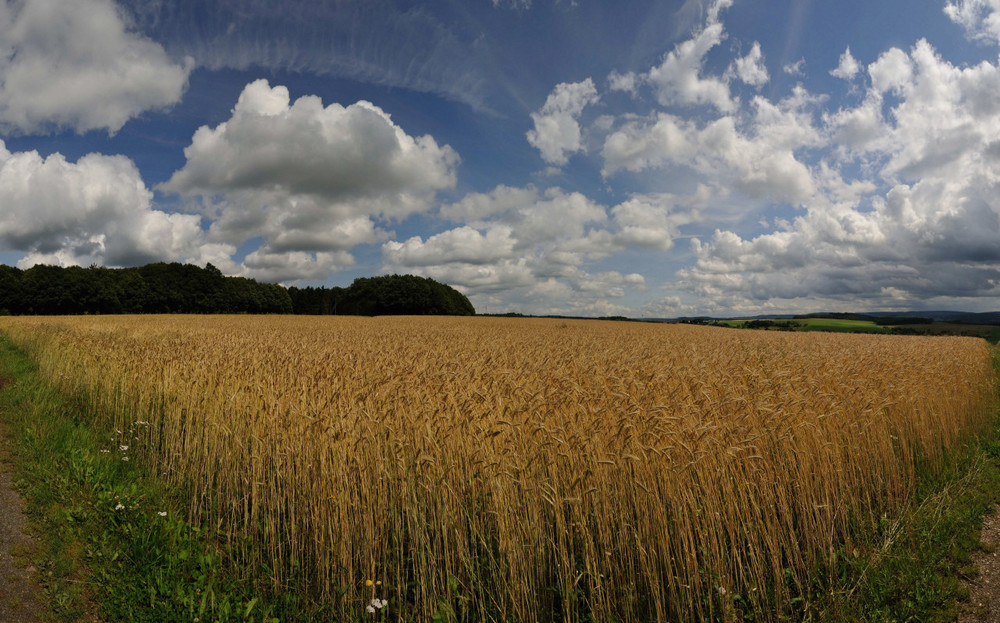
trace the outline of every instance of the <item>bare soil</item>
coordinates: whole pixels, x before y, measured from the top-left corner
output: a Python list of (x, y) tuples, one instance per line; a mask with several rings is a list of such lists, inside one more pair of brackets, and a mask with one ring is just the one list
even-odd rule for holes
[(973, 566), (968, 569), (965, 582), (970, 592), (970, 600), (964, 607), (963, 612), (957, 619), (958, 623), (1000, 623), (1000, 504), (992, 514), (985, 518), (980, 539), (984, 545), (983, 551), (973, 558)]
[(42, 621), (47, 611), (40, 597), (42, 593), (41, 587), (31, 578), (35, 570), (31, 563), (31, 555), (34, 550), (34, 542), (25, 531), (29, 520), (24, 513), (22, 500), (13, 486), (9, 460), (8, 435), (0, 422), (0, 621), (7, 623), (34, 623)]

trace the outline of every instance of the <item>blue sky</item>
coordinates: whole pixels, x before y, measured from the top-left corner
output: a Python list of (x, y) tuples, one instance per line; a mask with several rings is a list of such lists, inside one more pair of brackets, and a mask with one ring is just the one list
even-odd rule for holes
[(24, 267), (38, 263), (123, 266), (159, 261), (211, 262), (226, 273), (294, 285), (348, 285), (355, 277), (394, 272), (427, 275), (463, 290), (480, 311), (662, 317), (807, 311), (954, 308), (981, 311), (1000, 306), (1000, 0), (863, 1), (765, 0), (608, 1), (568, 0), (331, 1), (0, 0), (0, 261)]

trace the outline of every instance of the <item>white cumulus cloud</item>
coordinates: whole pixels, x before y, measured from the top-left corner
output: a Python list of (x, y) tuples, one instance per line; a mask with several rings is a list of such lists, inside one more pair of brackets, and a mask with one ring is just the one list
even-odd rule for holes
[[(910, 306), (939, 297), (969, 300), (1000, 295), (1000, 115), (1000, 105), (993, 95), (1000, 82), (1000, 66), (986, 62), (971, 66), (957, 66), (942, 58), (926, 40), (920, 40), (907, 52), (892, 47), (868, 68), (872, 83), (860, 106), (827, 116), (830, 145), (848, 165), (861, 164), (857, 179), (847, 182), (824, 160), (819, 176), (819, 192), (805, 202), (802, 214), (781, 224), (772, 232), (750, 237), (720, 228), (706, 241), (694, 240), (695, 265), (678, 274), (702, 300), (749, 310), (782, 301), (786, 309), (827, 302), (859, 304), (865, 307)], [(888, 115), (881, 115), (884, 94), (891, 91), (898, 99)]]
[(171, 60), (160, 45), (130, 28), (120, 9), (110, 0), (3, 0), (0, 4), (0, 128), (8, 132), (43, 133), (60, 129), (70, 129), (79, 133), (100, 129), (115, 133), (128, 121), (146, 111), (164, 109), (179, 101), (185, 89), (193, 62), (189, 59), (180, 64)]
[(26, 266), (42, 263), (66, 265), (94, 263), (113, 266), (132, 265), (165, 260), (199, 260), (205, 254), (219, 253), (219, 246), (203, 248), (205, 240), (199, 215), (165, 213), (152, 207), (152, 193), (145, 185), (134, 163), (126, 157), (89, 154), (72, 163), (57, 153), (43, 159), (37, 152), (10, 152), (0, 140), (0, 245), (4, 250), (26, 253), (19, 264)]
[(665, 55), (660, 64), (652, 68), (644, 77), (655, 89), (658, 102), (664, 106), (680, 105), (685, 106), (710, 105), (723, 112), (734, 111), (737, 105), (732, 99), (727, 81), (721, 77), (703, 76), (702, 71), (705, 57), (710, 51), (721, 43), (725, 37), (723, 25), (719, 22), (711, 22), (692, 38), (679, 44), (671, 51)]
[(637, 90), (639, 81), (639, 76), (634, 72), (627, 72), (623, 74), (616, 71), (614, 71), (608, 75), (608, 86), (613, 91), (624, 91), (630, 93), (635, 94)]
[(804, 58), (801, 58), (793, 63), (789, 63), (783, 66), (783, 72), (788, 75), (796, 77), (801, 77), (805, 75), (804, 68), (806, 63)]
[(675, 229), (670, 216), (659, 218), (651, 198), (614, 209), (614, 219), (609, 219), (607, 209), (579, 193), (553, 188), (541, 191), (533, 187), (517, 188), (499, 186), (489, 193), (471, 193), (455, 204), (443, 206), (439, 215), (462, 223), (455, 227), (427, 237), (414, 236), (404, 241), (387, 241), (382, 245), (383, 270), (387, 272), (409, 272), (424, 275), (450, 284), (469, 294), (476, 305), (485, 309), (496, 294), (501, 293), (506, 304), (532, 311), (551, 311), (555, 305), (564, 310), (580, 313), (598, 297), (600, 301), (624, 296), (626, 289), (644, 287), (645, 279), (639, 274), (589, 270), (591, 265), (632, 243), (667, 249)]
[(656, 194), (637, 194), (611, 209), (611, 214), (618, 231), (614, 234), (614, 241), (623, 248), (634, 247), (643, 247), (662, 250), (670, 250), (674, 245), (675, 241), (680, 235), (680, 227), (699, 220), (695, 198), (679, 197), (666, 193)]
[(867, 68), (874, 90), (879, 93), (883, 93), (891, 91), (897, 92), (906, 87), (911, 83), (913, 72), (912, 62), (907, 53), (897, 48), (892, 48), (885, 52), (873, 63)]
[(598, 102), (599, 97), (593, 80), (589, 78), (581, 82), (558, 84), (539, 111), (531, 114), (534, 126), (527, 134), (528, 142), (540, 151), (542, 158), (547, 162), (554, 165), (565, 165), (570, 155), (582, 150), (580, 126), (578, 120), (585, 106)]
[(746, 84), (756, 87), (761, 87), (769, 81), (769, 73), (764, 63), (760, 43), (755, 41), (750, 52), (746, 56), (738, 58), (734, 61), (734, 71), (737, 77)]
[(954, 22), (962, 26), (971, 37), (975, 39), (1000, 43), (1000, 0), (958, 0), (947, 2), (944, 8), (945, 14)]
[(795, 203), (808, 199), (816, 188), (810, 168), (795, 156), (797, 150), (819, 144), (823, 139), (813, 126), (809, 109), (816, 101), (799, 88), (793, 95), (776, 105), (761, 97), (754, 98), (755, 115), (749, 132), (742, 130), (734, 117), (726, 115), (703, 125), (665, 113), (659, 113), (653, 117), (629, 119), (606, 137), (602, 152), (605, 177), (624, 170), (636, 172), (677, 167), (688, 168), (701, 175), (703, 179), (753, 196)]
[(860, 64), (853, 56), (850, 51), (850, 47), (847, 47), (845, 51), (840, 57), (838, 67), (829, 72), (832, 76), (846, 80), (851, 80), (857, 75), (861, 68)]
[[(448, 145), (440, 145), (430, 136), (411, 137), (380, 108), (363, 100), (345, 107), (335, 103), (325, 107), (317, 96), (304, 96), (292, 103), (287, 88), (259, 80), (245, 86), (230, 119), (214, 128), (200, 127), (185, 150), (186, 163), (159, 189), (202, 200), (204, 213), (214, 219), (209, 232), (210, 240), (237, 245), (259, 236), (264, 242), (257, 255), (243, 267), (254, 276), (281, 274), (288, 278), (313, 278), (350, 263), (349, 251), (358, 245), (382, 242), (390, 235), (380, 225), (431, 209), (437, 191), (454, 186), (459, 157)], [(288, 263), (285, 271), (274, 265), (283, 257)], [(313, 262), (305, 263), (303, 254)]]

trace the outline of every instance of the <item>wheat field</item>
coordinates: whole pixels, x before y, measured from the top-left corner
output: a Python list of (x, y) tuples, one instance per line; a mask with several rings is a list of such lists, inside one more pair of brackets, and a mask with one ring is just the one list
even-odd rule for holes
[(38, 361), (44, 376), (88, 397), (99, 426), (113, 432), (148, 421), (134, 457), (188, 496), (188, 517), (217, 531), (247, 574), (267, 567), (275, 589), (294, 587), (330, 604), (342, 621), (360, 618), (373, 593), (387, 600), (387, 620), (427, 621), (445, 605), (467, 621), (734, 621), (753, 611), (759, 620), (776, 620), (832, 565), (831, 554), (905, 504), (913, 493), (917, 466), (933, 467), (948, 453), (991, 426), (993, 415), (993, 370), (990, 346), (979, 339), (755, 332), (692, 326), (546, 319), (430, 318), (120, 316), (0, 319), (0, 329)]

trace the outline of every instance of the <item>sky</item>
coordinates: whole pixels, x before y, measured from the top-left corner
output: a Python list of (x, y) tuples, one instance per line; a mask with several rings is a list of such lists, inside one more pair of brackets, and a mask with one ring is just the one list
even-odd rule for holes
[(1000, 310), (1000, 0), (437, 0), (430, 2), (380, 0), (0, 0), (0, 262), (25, 268), (36, 264), (130, 266), (159, 261), (211, 263), (225, 273), (293, 286), (345, 286), (358, 277), (397, 273), (423, 275), (456, 287), (482, 312), (646, 317), (719, 316), (826, 311), (953, 309)]

